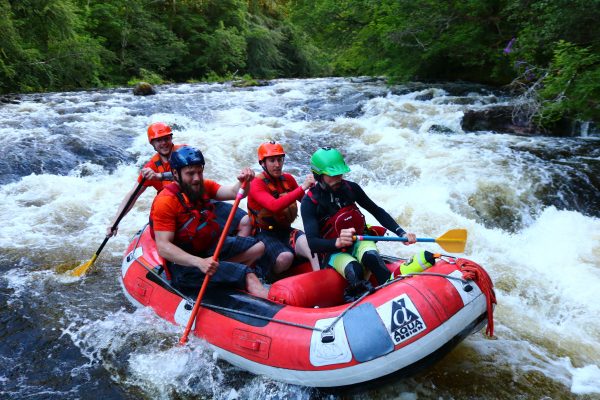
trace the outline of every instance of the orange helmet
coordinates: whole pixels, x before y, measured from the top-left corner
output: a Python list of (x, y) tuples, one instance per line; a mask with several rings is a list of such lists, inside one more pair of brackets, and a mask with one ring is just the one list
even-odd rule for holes
[(282, 146), (274, 141), (272, 141), (261, 144), (258, 149), (258, 155), (259, 163), (263, 161), (265, 157), (278, 156), (285, 156), (285, 152)]
[(162, 122), (156, 122), (149, 126), (147, 131), (148, 139), (150, 143), (154, 140), (165, 136), (172, 135), (172, 131), (170, 127), (166, 124)]

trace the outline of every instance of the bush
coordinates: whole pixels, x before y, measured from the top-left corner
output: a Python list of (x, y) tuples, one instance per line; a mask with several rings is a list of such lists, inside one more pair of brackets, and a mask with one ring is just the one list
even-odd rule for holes
[(583, 48), (564, 41), (559, 41), (554, 51), (554, 55), (545, 77), (542, 82), (544, 87), (538, 92), (542, 100), (542, 107), (537, 117), (538, 125), (546, 126), (555, 123), (564, 117), (569, 118), (600, 121), (600, 56), (592, 52), (590, 48)]

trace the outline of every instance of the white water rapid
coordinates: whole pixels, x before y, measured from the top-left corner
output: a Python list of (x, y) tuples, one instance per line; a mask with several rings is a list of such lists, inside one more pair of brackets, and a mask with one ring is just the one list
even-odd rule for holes
[[(307, 173), (310, 154), (322, 145), (341, 149), (352, 171), (346, 177), (361, 184), (367, 193), (405, 228), (421, 237), (436, 237), (453, 228), (467, 228), (469, 236), (464, 256), (484, 266), (494, 280), (498, 304), (495, 311), (495, 339), (489, 340), (479, 333), (469, 337), (436, 366), (418, 375), (352, 396), (363, 399), (600, 399), (600, 213), (598, 177), (600, 173), (600, 138), (592, 135), (570, 138), (516, 136), (497, 132), (464, 133), (460, 122), (465, 111), (511, 101), (495, 93), (478, 87), (456, 90), (424, 85), (389, 87), (379, 80), (330, 78), (306, 80), (277, 80), (263, 87), (241, 89), (219, 84), (188, 84), (160, 86), (156, 96), (134, 97), (129, 90), (22, 95), (19, 102), (0, 106), (0, 137), (4, 138), (5, 157), (0, 163), (0, 338), (0, 398), (48, 399), (103, 397), (116, 399), (153, 398), (176, 399), (337, 398), (338, 394), (325, 394), (256, 377), (215, 359), (211, 350), (197, 338), (186, 348), (174, 346), (182, 330), (161, 320), (148, 310), (132, 310), (119, 286), (120, 258), (133, 233), (146, 223), (154, 192), (148, 189), (120, 225), (119, 235), (109, 241), (90, 275), (78, 280), (54, 272), (60, 263), (89, 261), (104, 238), (105, 230), (125, 193), (133, 187), (139, 168), (154, 153), (145, 136), (148, 124), (161, 120), (174, 127), (174, 141), (200, 147), (207, 160), (205, 175), (222, 183), (233, 183), (237, 172), (245, 165), (258, 170), (255, 151), (262, 141), (277, 140), (287, 149), (286, 168), (299, 179)], [(435, 244), (404, 245), (383, 242), (381, 252), (405, 257), (422, 248), (439, 251)]]

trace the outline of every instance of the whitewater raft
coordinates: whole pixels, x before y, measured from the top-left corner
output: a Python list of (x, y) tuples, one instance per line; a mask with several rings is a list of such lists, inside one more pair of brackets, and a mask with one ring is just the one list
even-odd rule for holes
[[(393, 375), (399, 377), (411, 375), (436, 362), (466, 337), (492, 322), (490, 302), (493, 291), (488, 277), (481, 267), (467, 260), (444, 257), (420, 275), (400, 278), (381, 287), (353, 303), (343, 304), (344, 279), (332, 269), (309, 272), (308, 264), (295, 269), (297, 274), (280, 280), (270, 286), (269, 300), (254, 297), (242, 291), (221, 287), (209, 288), (205, 294), (191, 333), (208, 342), (224, 360), (250, 372), (293, 384), (324, 388), (353, 386)], [(185, 296), (173, 288), (166, 277), (164, 261), (159, 254), (146, 226), (134, 236), (124, 255), (121, 271), (122, 284), (126, 295), (134, 305), (151, 307), (161, 318), (182, 326), (182, 332), (189, 319), (195, 300)], [(403, 260), (386, 256), (389, 269), (394, 270)]]

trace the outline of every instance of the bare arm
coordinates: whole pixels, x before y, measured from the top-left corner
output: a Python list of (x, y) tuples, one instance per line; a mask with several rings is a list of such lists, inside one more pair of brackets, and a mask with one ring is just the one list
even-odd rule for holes
[(175, 233), (166, 231), (155, 231), (155, 239), (157, 247), (159, 253), (164, 259), (183, 266), (194, 267), (199, 269), (208, 276), (212, 276), (216, 271), (219, 263), (210, 258), (204, 258), (198, 257), (186, 252), (174, 244)]
[(230, 186), (221, 186), (218, 190), (215, 197), (218, 200), (233, 200), (235, 199), (243, 181), (251, 181), (254, 177), (254, 172), (250, 168), (246, 167), (240, 173), (237, 178), (238, 182)]

